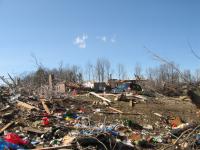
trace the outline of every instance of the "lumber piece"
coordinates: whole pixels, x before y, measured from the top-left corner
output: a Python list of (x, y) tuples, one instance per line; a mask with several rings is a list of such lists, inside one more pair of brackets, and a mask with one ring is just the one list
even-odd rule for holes
[(20, 107), (21, 107), (31, 110), (33, 109), (40, 110), (40, 109), (36, 107), (21, 101), (17, 100), (17, 106)]
[(47, 132), (48, 131), (43, 131), (29, 127), (26, 127), (22, 130), (29, 132), (40, 134), (43, 134)]
[(45, 111), (47, 112), (45, 113), (51, 114), (51, 113), (48, 107), (45, 102), (45, 99), (40, 99), (41, 102)]
[(41, 148), (37, 148), (32, 150), (56, 150), (63, 149), (67, 150), (68, 149), (72, 149), (72, 146), (70, 145), (65, 145), (63, 146), (51, 147)]
[(118, 94), (106, 93), (102, 93), (97, 95), (104, 96), (112, 96), (116, 97), (117, 95)]
[(116, 112), (123, 114), (123, 112), (115, 108), (111, 107), (108, 108)]
[(98, 94), (94, 92), (92, 92), (88, 93), (98, 98), (100, 98), (100, 99), (109, 103), (111, 103), (111, 100), (107, 99), (108, 98), (103, 97)]
[(99, 112), (99, 113), (111, 115), (120, 115), (118, 114), (123, 115), (143, 115), (143, 113), (126, 113), (112, 112), (108, 112), (103, 111)]
[(8, 128), (15, 123), (13, 122), (15, 121), (11, 121), (11, 122), (7, 124), (1, 129), (0, 130), (0, 135), (2, 133)]

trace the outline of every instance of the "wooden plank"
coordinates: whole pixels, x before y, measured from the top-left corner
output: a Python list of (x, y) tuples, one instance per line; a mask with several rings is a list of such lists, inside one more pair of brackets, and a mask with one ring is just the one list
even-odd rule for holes
[(0, 135), (2, 133), (8, 128), (15, 123), (14, 122), (13, 120), (12, 122), (11, 122), (7, 124), (1, 129), (0, 130)]
[(63, 146), (51, 147), (41, 148), (37, 148), (32, 150), (53, 150), (64, 149), (68, 150), (66, 149), (70, 149), (74, 148), (70, 145), (65, 145)]
[(31, 110), (33, 109), (40, 110), (40, 109), (36, 107), (31, 105), (18, 100), (17, 101), (17, 106), (25, 108)]
[(26, 127), (22, 130), (29, 132), (35, 133), (42, 134), (46, 133), (48, 131), (43, 131), (29, 127)]
[(108, 108), (119, 113), (123, 114), (123, 112), (115, 108), (111, 107)]
[(104, 96), (115, 96), (113, 97), (119, 96), (117, 94), (107, 93), (101, 93), (97, 95)]
[(45, 113), (51, 114), (51, 113), (48, 107), (45, 102), (45, 99), (40, 99), (41, 102), (45, 111), (47, 112)]
[(111, 100), (107, 99), (108, 98), (103, 97), (98, 94), (94, 92), (92, 92), (88, 93), (98, 98), (100, 98), (100, 99), (109, 103), (111, 103)]
[(142, 113), (126, 113), (112, 112), (108, 112), (102, 111), (98, 113), (106, 114), (110, 115), (108, 114), (113, 115), (120, 115), (118, 114), (123, 115), (145, 115)]

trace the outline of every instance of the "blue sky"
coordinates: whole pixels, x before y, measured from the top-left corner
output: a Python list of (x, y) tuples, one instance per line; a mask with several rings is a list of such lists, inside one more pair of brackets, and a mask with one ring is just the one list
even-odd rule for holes
[(129, 72), (132, 73), (136, 63), (140, 63), (144, 69), (148, 67), (159, 65), (159, 62), (153, 60), (151, 55), (147, 53), (143, 46), (145, 46), (162, 56), (179, 64), (181, 68), (194, 70), (199, 68), (200, 61), (193, 56), (187, 44), (189, 40), (198, 55), (200, 55), (200, 1), (196, 0), (104, 0), (0, 0), (0, 76), (8, 72), (12, 74), (19, 74), (23, 72), (28, 72), (36, 69), (31, 54), (34, 54), (45, 66), (50, 68), (57, 67), (61, 60), (65, 64), (76, 64), (84, 67), (88, 60), (95, 64), (96, 59), (102, 57), (109, 59), (114, 67), (119, 63), (124, 64)]

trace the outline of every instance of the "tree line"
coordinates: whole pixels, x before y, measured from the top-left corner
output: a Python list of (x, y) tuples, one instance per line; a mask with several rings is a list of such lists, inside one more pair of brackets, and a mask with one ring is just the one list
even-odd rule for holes
[(167, 63), (163, 63), (156, 67), (149, 67), (144, 70), (139, 63), (135, 64), (132, 71), (135, 74), (131, 77), (127, 75), (126, 65), (120, 63), (116, 65), (115, 70), (109, 60), (105, 58), (98, 58), (95, 63), (87, 62), (84, 68), (76, 65), (69, 65), (64, 67), (63, 63), (60, 63), (58, 67), (53, 69), (49, 69), (45, 67), (40, 63), (37, 63), (37, 70), (26, 75), (21, 78), (21, 82), (25, 85), (32, 87), (37, 88), (43, 85), (48, 84), (48, 75), (53, 73), (55, 82), (61, 82), (63, 81), (77, 83), (83, 83), (84, 81), (105, 82), (111, 79), (117, 79), (121, 80), (130, 79), (143, 79), (148, 80), (149, 86), (155, 89), (160, 90), (170, 86), (174, 88), (178, 87), (186, 82), (186, 80), (192, 83), (200, 83), (200, 69), (198, 69), (193, 73), (189, 70), (179, 71), (181, 70), (178, 65), (173, 62)]

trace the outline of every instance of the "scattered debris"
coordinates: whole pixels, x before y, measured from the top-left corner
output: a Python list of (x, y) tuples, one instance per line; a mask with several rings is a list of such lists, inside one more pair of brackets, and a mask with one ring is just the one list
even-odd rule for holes
[[(111, 91), (107, 93), (97, 93), (89, 91), (81, 90), (81, 85), (71, 84), (64, 84), (65, 89), (59, 89), (61, 84), (56, 85), (57, 89), (53, 86), (52, 76), (49, 80), (51, 89), (45, 88), (46, 94), (27, 94), (27, 92), (14, 92), (16, 87), (11, 84), (8, 87), (0, 88), (0, 103), (1, 107), (0, 114), (0, 134), (2, 135), (0, 139), (0, 149), (26, 149), (47, 150), (70, 149), (103, 149), (101, 150), (118, 149), (134, 150), (145, 149), (196, 149), (200, 148), (200, 123), (191, 119), (187, 116), (196, 114), (193, 105), (189, 105), (189, 101), (185, 101), (182, 97), (174, 99), (160, 95), (153, 97), (141, 95), (142, 88), (135, 84), (133, 89), (138, 88), (137, 92), (128, 89), (116, 95)], [(108, 105), (101, 105), (105, 103)], [(129, 82), (127, 85), (131, 85)], [(89, 93), (90, 97), (87, 96)]]

